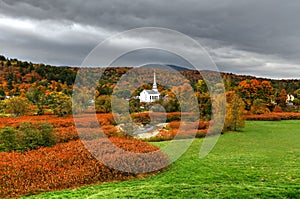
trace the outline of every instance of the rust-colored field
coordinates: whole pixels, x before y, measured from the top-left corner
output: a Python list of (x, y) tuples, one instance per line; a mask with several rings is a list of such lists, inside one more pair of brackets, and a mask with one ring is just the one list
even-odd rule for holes
[[(17, 197), (23, 195), (28, 195), (46, 191), (57, 190), (76, 187), (89, 184), (103, 182), (125, 180), (138, 176), (139, 175), (126, 172), (121, 172), (108, 167), (93, 157), (78, 138), (74, 122), (73, 117), (60, 118), (50, 115), (45, 116), (23, 116), (18, 118), (8, 117), (1, 118), (0, 123), (0, 128), (7, 126), (11, 126), (18, 127), (23, 122), (48, 122), (53, 124), (59, 143), (53, 147), (46, 147), (21, 153), (19, 152), (0, 152), (0, 198), (11, 197)], [(88, 141), (90, 149), (97, 151), (99, 147), (104, 146), (110, 151), (115, 151), (114, 153), (110, 153), (105, 156), (108, 161), (112, 161), (119, 160), (124, 168), (128, 168), (137, 167), (141, 173), (146, 172), (154, 168), (162, 168), (166, 166), (168, 162), (167, 156), (160, 152), (157, 147), (152, 146), (145, 142), (122, 136), (116, 137), (111, 136), (110, 139), (115, 145), (124, 150), (141, 154), (150, 152), (157, 151), (154, 156), (146, 160), (140, 155), (136, 161), (134, 156), (125, 154), (121, 151), (117, 151), (106, 144), (107, 139), (92, 139)], [(114, 121), (111, 114), (99, 114), (97, 117), (102, 126), (103, 131), (109, 135), (115, 135), (116, 127), (112, 125)], [(148, 164), (143, 164), (144, 161)]]
[(245, 118), (247, 120), (255, 120), (270, 121), (287, 120), (299, 120), (300, 118), (300, 113), (294, 112), (288, 112), (274, 113), (275, 112), (271, 113), (258, 115), (251, 114), (253, 115), (246, 115)]

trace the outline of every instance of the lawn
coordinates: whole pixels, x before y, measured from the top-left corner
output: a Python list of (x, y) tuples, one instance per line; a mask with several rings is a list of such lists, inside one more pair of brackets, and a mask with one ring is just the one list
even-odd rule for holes
[[(198, 158), (202, 140), (196, 138), (188, 151), (165, 171), (156, 175), (145, 178), (121, 182), (109, 183), (88, 186), (75, 189), (55, 192), (50, 192), (30, 197), (43, 198), (125, 198), (131, 197), (138, 198), (300, 198), (300, 121), (279, 121), (273, 122), (251, 121), (246, 121), (246, 127), (243, 131), (237, 133), (233, 132), (222, 135), (212, 152), (204, 158)], [(159, 146), (164, 146), (167, 142), (153, 143)]]

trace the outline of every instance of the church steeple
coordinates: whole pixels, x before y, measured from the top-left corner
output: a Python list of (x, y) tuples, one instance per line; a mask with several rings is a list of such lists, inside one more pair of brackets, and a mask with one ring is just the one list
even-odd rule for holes
[(152, 90), (155, 91), (159, 92), (158, 91), (157, 89), (156, 78), (156, 74), (154, 70), (154, 78)]

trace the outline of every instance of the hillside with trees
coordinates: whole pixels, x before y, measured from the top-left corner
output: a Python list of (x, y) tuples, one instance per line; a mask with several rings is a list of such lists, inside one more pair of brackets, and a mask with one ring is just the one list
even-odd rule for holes
[[(300, 103), (300, 80), (280, 80), (266, 79), (225, 73), (221, 73), (226, 92), (226, 112), (223, 130), (214, 131), (211, 124), (219, 122), (211, 117), (213, 104), (218, 107), (222, 93), (217, 93), (213, 101), (206, 83), (201, 74), (194, 70), (177, 70), (155, 69), (157, 80), (157, 88), (161, 95), (160, 99), (151, 103), (141, 103), (137, 97), (143, 89), (152, 89), (154, 68), (137, 68), (116, 67), (103, 69), (89, 68), (93, 73), (78, 78), (79, 68), (73, 67), (58, 67), (21, 61), (0, 56), (0, 152), (1, 156), (0, 173), (4, 177), (0, 179), (0, 197), (15, 197), (47, 191), (69, 188), (73, 188), (94, 183), (134, 179), (137, 175), (112, 169), (95, 159), (85, 147), (81, 141), (86, 141), (94, 150), (107, 143), (103, 138), (104, 134), (117, 146), (127, 151), (142, 153), (157, 151), (159, 149), (143, 141), (160, 141), (191, 138), (200, 138), (217, 133), (232, 131), (240, 131), (245, 125), (245, 119), (258, 120), (275, 120), (300, 119), (299, 107)], [(154, 128), (156, 124), (164, 124), (153, 137), (143, 138), (132, 135), (137, 131), (125, 121), (117, 123), (122, 114), (112, 114), (112, 102), (117, 97), (114, 108), (121, 111), (129, 104), (130, 119), (141, 128), (149, 126)], [(134, 160), (132, 156), (126, 156), (122, 153), (108, 154), (111, 161), (117, 160), (122, 162), (122, 166), (129, 168), (133, 167), (140, 168), (142, 172), (152, 168), (164, 168), (168, 161), (168, 157), (162, 153), (150, 159), (146, 167), (141, 160), (142, 165), (136, 164), (129, 164), (127, 160)], [(99, 71), (103, 74), (92, 90), (89, 84)], [(83, 114), (72, 115), (72, 97), (81, 99), (75, 102), (76, 111)], [(219, 74), (212, 71), (204, 71), (208, 79), (216, 79)], [(195, 110), (199, 107), (200, 120), (195, 121), (191, 110)], [(97, 122), (93, 121), (92, 107), (97, 111), (96, 117)], [(74, 118), (82, 118), (79, 128), (75, 123)], [(222, 85), (216, 84), (211, 87), (219, 92)], [(198, 104), (189, 103), (192, 96)], [(288, 101), (288, 96), (293, 96), (293, 100)], [(162, 106), (167, 113), (161, 112)], [(243, 131), (247, 133), (247, 124)], [(100, 124), (102, 132), (98, 132)], [(115, 150), (108, 147), (109, 152)], [(84, 91), (77, 95), (78, 90)], [(88, 97), (94, 95), (94, 100)], [(85, 132), (80, 134), (80, 129)]]
[[(74, 67), (58, 67), (42, 64), (36, 64), (29, 62), (12, 59), (0, 56), (0, 112), (5, 113), (11, 113), (15, 115), (34, 114), (42, 115), (46, 113), (63, 116), (71, 113), (71, 98), (73, 91), (73, 86), (78, 68)], [(300, 104), (300, 80), (278, 80), (261, 78), (257, 78), (249, 76), (221, 73), (227, 94), (239, 97), (243, 103), (247, 113), (260, 114), (269, 113), (273, 111), (277, 112), (286, 111), (297, 111)], [(171, 88), (164, 87), (163, 83), (158, 85), (158, 89), (163, 97), (157, 103), (161, 104), (167, 112), (176, 112), (181, 111), (180, 105), (176, 97), (175, 93), (179, 94), (185, 91), (188, 84), (193, 88), (199, 103), (200, 116), (206, 120), (210, 120), (211, 108), (211, 101), (209, 92), (204, 80), (199, 72), (194, 70), (182, 70), (176, 72), (185, 77), (186, 82), (184, 82), (174, 75), (167, 79), (167, 83), (173, 87)], [(105, 69), (102, 76), (95, 87), (95, 106), (98, 112), (107, 113), (111, 112), (110, 103), (110, 97), (124, 73), (128, 73), (133, 68), (119, 67)], [(145, 76), (152, 77), (153, 70), (145, 68), (141, 68), (139, 74), (147, 74), (133, 76), (136, 82), (141, 83), (140, 87), (123, 90), (115, 94), (129, 99), (131, 113), (145, 111), (151, 104), (142, 104), (135, 98), (142, 90), (151, 88), (151, 78), (145, 80)], [(286, 99), (288, 94), (294, 95), (293, 106), (288, 106)], [(122, 79), (122, 84), (130, 88), (130, 82)], [(165, 79), (166, 74), (165, 70), (163, 74), (158, 74), (158, 78)]]

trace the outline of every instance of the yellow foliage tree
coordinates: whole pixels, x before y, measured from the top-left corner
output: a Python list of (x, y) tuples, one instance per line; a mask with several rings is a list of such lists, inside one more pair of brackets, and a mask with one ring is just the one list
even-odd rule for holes
[(65, 115), (71, 114), (72, 112), (72, 104), (71, 97), (61, 92), (57, 92), (55, 91), (51, 93), (52, 102), (50, 105), (50, 107), (55, 115), (57, 115), (61, 117)]
[(245, 124), (245, 122), (243, 118), (243, 116), (245, 109), (245, 105), (243, 101), (238, 95), (233, 92), (228, 92), (227, 94), (226, 113), (225, 121), (223, 131), (236, 131), (240, 128), (243, 128)]
[(23, 97), (14, 97), (5, 101), (6, 103), (6, 112), (12, 114), (16, 115), (14, 116), (18, 116), (25, 115), (28, 111), (29, 113), (30, 107), (30, 103), (28, 99)]

